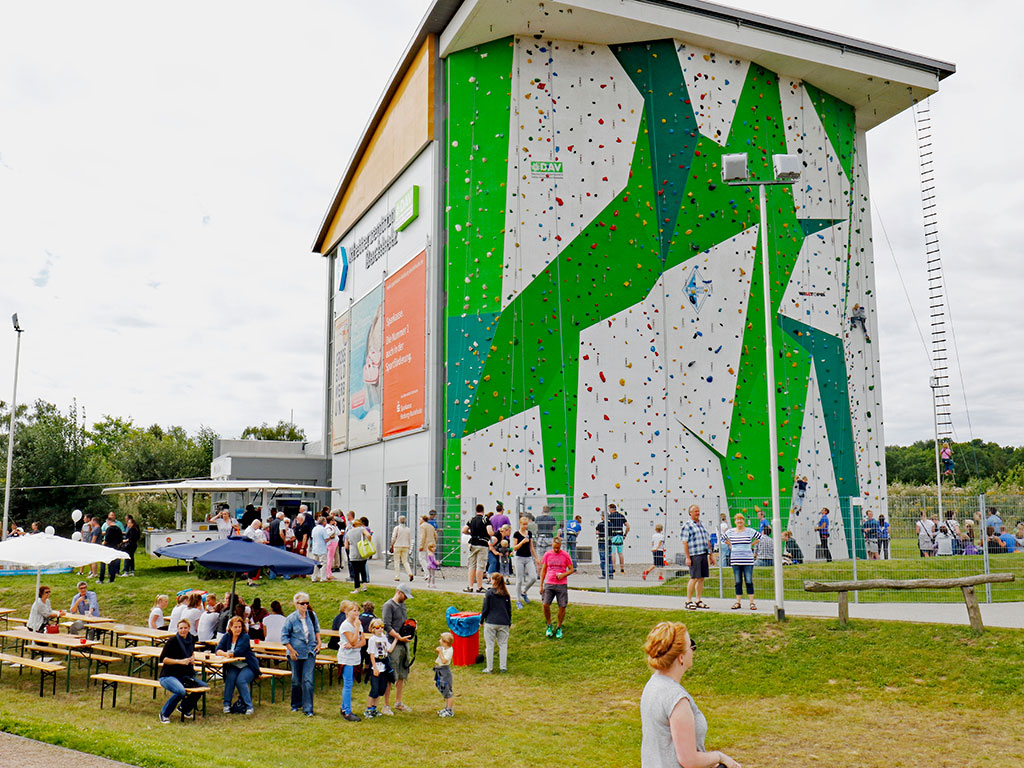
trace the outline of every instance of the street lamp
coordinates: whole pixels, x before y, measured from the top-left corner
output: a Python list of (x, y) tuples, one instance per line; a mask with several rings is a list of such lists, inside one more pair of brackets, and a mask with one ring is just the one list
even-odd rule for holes
[(17, 336), (16, 349), (16, 355), (14, 371), (14, 385), (12, 399), (10, 407), (10, 415), (7, 458), (3, 521), (3, 526), (0, 532), (0, 539), (6, 539), (7, 535), (10, 500), (14, 440), (15, 436), (15, 421), (18, 373), (20, 358), (20, 338), (23, 330), (20, 326), (17, 313), (12, 315), (12, 323)]
[(774, 314), (771, 309), (768, 250), (769, 244), (768, 232), (766, 187), (770, 185), (788, 185), (798, 180), (801, 174), (802, 163), (798, 155), (780, 154), (773, 156), (774, 180), (753, 180), (749, 178), (747, 154), (725, 154), (722, 158), (722, 172), (723, 182), (731, 186), (757, 186), (759, 190), (760, 228), (765, 337), (766, 381), (769, 439), (773, 544), (773, 565), (775, 600), (775, 618), (781, 621), (785, 619), (781, 526), (781, 514), (779, 506), (780, 492), (777, 465), (778, 458), (773, 339)]

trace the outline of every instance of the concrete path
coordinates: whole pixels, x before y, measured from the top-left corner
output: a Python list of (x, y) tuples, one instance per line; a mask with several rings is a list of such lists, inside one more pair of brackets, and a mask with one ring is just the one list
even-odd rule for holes
[(59, 768), (63, 766), (74, 766), (74, 768), (132, 768), (126, 764), (65, 748), (5, 733), (0, 732), (0, 766), (16, 766), (20, 768)]
[[(854, 603), (852, 596), (848, 611), (851, 618), (959, 625), (970, 625), (964, 602), (946, 603)], [(604, 584), (599, 572), (590, 573), (586, 569), (570, 578), (570, 602), (584, 605), (634, 607), (667, 610), (681, 610), (685, 601), (680, 596), (648, 593), (603, 592)], [(985, 627), (1024, 628), (1024, 602), (981, 604), (982, 617)], [(786, 601), (785, 606), (786, 615), (835, 619), (839, 616), (835, 600), (830, 602), (812, 601)], [(467, 579), (467, 568), (444, 567), (444, 579), (438, 578), (434, 588), (427, 587), (420, 576), (413, 587), (461, 594)], [(746, 598), (741, 609), (732, 611), (735, 600), (726, 590), (726, 598), (707, 596), (719, 594), (718, 582), (714, 575), (707, 580), (704, 600), (714, 611), (751, 615)], [(616, 575), (611, 587), (651, 587), (651, 582), (642, 580), (639, 575), (629, 573)], [(761, 598), (756, 602), (758, 610), (755, 615), (774, 615), (774, 601)], [(391, 572), (374, 571), (375, 586), (385, 586), (391, 583)], [(984, 600), (983, 587), (979, 592), (980, 599)], [(535, 586), (530, 598), (538, 594)], [(727, 586), (731, 591), (731, 581)]]

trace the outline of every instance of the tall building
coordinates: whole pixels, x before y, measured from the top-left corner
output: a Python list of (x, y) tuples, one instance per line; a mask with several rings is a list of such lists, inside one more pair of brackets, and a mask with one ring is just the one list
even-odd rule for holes
[[(953, 65), (807, 27), (695, 0), (436, 0), (426, 15), (372, 117), (323, 220), (312, 250), (328, 259), (327, 429), (337, 504), (384, 524), (384, 509), (418, 496), (420, 511), (440, 506), (458, 514), (476, 501), (573, 510), (591, 528), (606, 500), (673, 525), (692, 501), (717, 510), (754, 510), (770, 493), (772, 471), (777, 471), (786, 523), (806, 546), (813, 546), (812, 516), (790, 517), (803, 477), (800, 503), (839, 510), (849, 523), (860, 507), (885, 511), (886, 478), (865, 132), (935, 92)], [(796, 184), (767, 187), (767, 254), (762, 253), (758, 188), (722, 183), (722, 157), (745, 152), (752, 180), (772, 179), (774, 155), (798, 155), (802, 174)], [(762, 258), (769, 270), (779, 456), (769, 456)], [(833, 549), (852, 547), (840, 529)]]

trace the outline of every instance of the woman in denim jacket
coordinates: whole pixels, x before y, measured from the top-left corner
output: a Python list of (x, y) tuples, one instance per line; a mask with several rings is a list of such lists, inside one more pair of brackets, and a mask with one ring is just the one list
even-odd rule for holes
[(320, 628), (316, 614), (309, 608), (309, 595), (304, 592), (297, 592), (292, 600), (297, 610), (288, 616), (281, 632), (281, 642), (285, 645), (292, 673), (291, 710), (296, 713), (301, 708), (306, 717), (314, 716), (313, 705), (314, 677), (316, 656), (321, 647)]

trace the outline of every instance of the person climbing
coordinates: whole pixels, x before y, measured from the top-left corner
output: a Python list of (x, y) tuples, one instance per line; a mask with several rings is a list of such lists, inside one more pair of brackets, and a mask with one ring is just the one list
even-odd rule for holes
[(940, 457), (942, 462), (943, 472), (945, 476), (949, 477), (953, 476), (955, 467), (950, 446), (948, 442), (944, 442), (940, 453)]
[(864, 307), (858, 304), (855, 304), (851, 312), (850, 319), (850, 329), (853, 330), (859, 324), (865, 335), (865, 339), (870, 343), (870, 337), (868, 334), (866, 326), (866, 312)]

